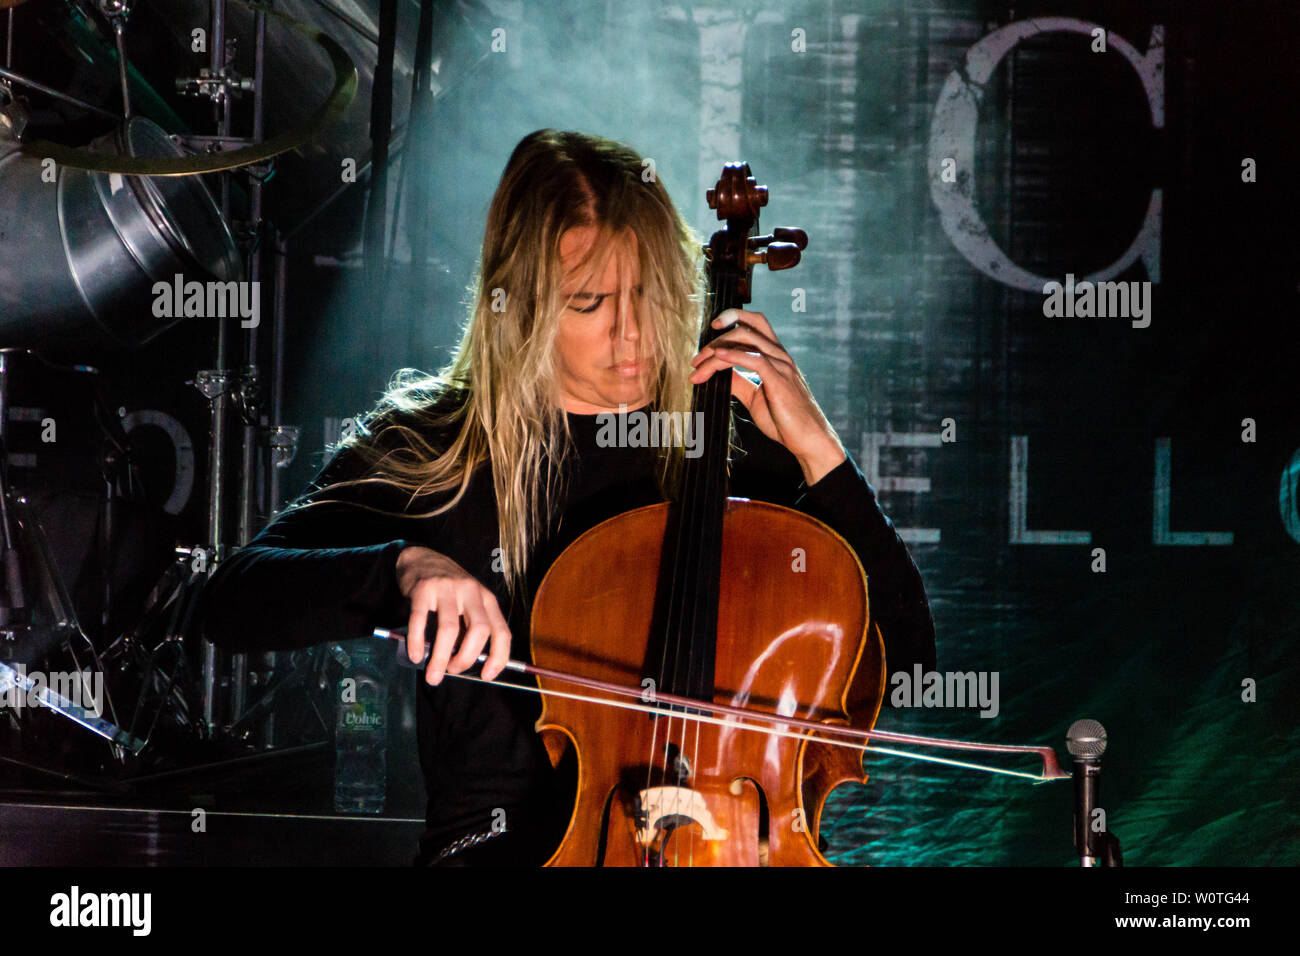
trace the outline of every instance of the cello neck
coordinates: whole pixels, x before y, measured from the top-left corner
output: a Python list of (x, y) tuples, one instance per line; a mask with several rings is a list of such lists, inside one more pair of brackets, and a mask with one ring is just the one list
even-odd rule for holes
[[(659, 686), (664, 692), (711, 701), (714, 687), (723, 520), (727, 489), (727, 466), (730, 444), (732, 388), (730, 370), (722, 369), (693, 390), (692, 423), (699, 425), (699, 456), (684, 460), (681, 490), (667, 533), (662, 595), (664, 652), (659, 675)], [(741, 282), (718, 253), (721, 243), (748, 241), (748, 228), (737, 236), (730, 227), (714, 236), (710, 246), (706, 317), (700, 340), (701, 349), (724, 331), (712, 328), (712, 321), (720, 312), (745, 305)]]

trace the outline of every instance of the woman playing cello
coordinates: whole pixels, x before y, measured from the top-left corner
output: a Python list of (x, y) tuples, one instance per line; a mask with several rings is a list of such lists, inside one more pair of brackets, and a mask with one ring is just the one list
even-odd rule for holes
[[(615, 514), (670, 499), (691, 445), (691, 390), (718, 373), (731, 376), (733, 441), (728, 494), (792, 507), (829, 525), (852, 547), (870, 581), (872, 620), (882, 631), (890, 671), (935, 667), (934, 631), (921, 578), (900, 537), (814, 399), (802, 375), (762, 314), (737, 308), (719, 315), (714, 327), (727, 330), (700, 351), (701, 281), (698, 243), (659, 182), (642, 180), (643, 158), (625, 146), (583, 134), (542, 129), (522, 139), (510, 158), (489, 208), (473, 310), (451, 364), (435, 377), (403, 372), (354, 435), (343, 441), (308, 490), (250, 543), (221, 564), (204, 590), (203, 636), (232, 651), (287, 649), (363, 636), (376, 627), (407, 627), (407, 654), (417, 662), (431, 649), (418, 691), (418, 742), (429, 805), (417, 863), (428, 865), (535, 865), (546, 861), (563, 832), (569, 796), (537, 732), (538, 700), (503, 685), (443, 679), (466, 671), (485, 653), (481, 677), (494, 680), (511, 657), (527, 659), (531, 604), (546, 570), (576, 537)], [(645, 424), (657, 414), (676, 415), (675, 441)], [(251, 621), (239, 609), (259, 608)], [(735, 369), (756, 372), (759, 384)]]

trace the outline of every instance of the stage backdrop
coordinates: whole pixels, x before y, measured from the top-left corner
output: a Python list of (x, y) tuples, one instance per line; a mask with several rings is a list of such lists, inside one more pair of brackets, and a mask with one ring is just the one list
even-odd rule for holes
[[(699, 231), (714, 227), (703, 198), (725, 161), (746, 159), (773, 194), (763, 224), (803, 226), (811, 242), (799, 269), (760, 277), (755, 307), (767, 313), (912, 550), (926, 582), (937, 627), (939, 670), (997, 677), (997, 706), (887, 708), (880, 727), (992, 741), (1062, 744), (1073, 719), (1095, 717), (1109, 732), (1102, 801), (1129, 865), (1298, 863), (1296, 626), (1300, 618), (1300, 428), (1297, 424), (1296, 72), (1291, 58), (1300, 23), (1293, 3), (991, 3), (939, 0), (666, 4), (553, 2), (489, 4), (492, 23), (446, 27), (473, 69), (446, 78), (415, 163), (391, 168), (399, 215), (393, 287), (382, 307), (359, 283), (361, 188), (335, 205), (292, 249), (290, 419), (306, 431), (289, 486), (302, 487), (343, 419), (370, 405), (396, 367), (439, 368), (456, 339), (490, 194), (514, 143), (536, 127), (577, 128), (626, 141), (644, 153)], [(830, 855), (837, 863), (1062, 865), (1071, 861), (1071, 789), (869, 755), (870, 785), (841, 791), (828, 808)]]

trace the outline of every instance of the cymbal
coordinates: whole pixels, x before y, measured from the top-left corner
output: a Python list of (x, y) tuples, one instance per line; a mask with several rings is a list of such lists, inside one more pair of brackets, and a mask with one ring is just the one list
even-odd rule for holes
[[(258, 0), (231, 0), (249, 9), (276, 18), (290, 28), (309, 37), (325, 50), (332, 63), (335, 77), (329, 97), (306, 121), (260, 143), (233, 150), (180, 157), (133, 157), (69, 147), (43, 141), (24, 143), (21, 151), (42, 158), (52, 158), (56, 164), (89, 171), (145, 176), (185, 176), (218, 172), (258, 163), (297, 148), (339, 119), (356, 95), (358, 82), (355, 65), (344, 49), (328, 35), (272, 9)], [(1, 7), (8, 0), (0, 0)]]

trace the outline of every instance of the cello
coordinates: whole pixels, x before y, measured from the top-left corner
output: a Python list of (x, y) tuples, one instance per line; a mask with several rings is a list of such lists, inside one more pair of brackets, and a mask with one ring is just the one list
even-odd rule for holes
[[(885, 679), (883, 639), (869, 617), (866, 575), (853, 549), (831, 528), (799, 511), (774, 504), (726, 497), (731, 401), (731, 375), (715, 374), (693, 390), (692, 421), (702, 421), (702, 453), (686, 460), (677, 499), (632, 510), (599, 524), (575, 540), (547, 571), (534, 598), (530, 641), (543, 707), (537, 726), (555, 763), (569, 747), (576, 757), (576, 795), (567, 831), (548, 866), (830, 866), (817, 845), (822, 806), (829, 792), (843, 782), (865, 782), (859, 752), (819, 740), (818, 725), (871, 731), (883, 699)], [(758, 212), (769, 197), (744, 164), (732, 163), (706, 198), (724, 224), (705, 248), (708, 308), (700, 349), (727, 330), (712, 329), (713, 317), (749, 302), (754, 266), (785, 269), (797, 264), (807, 236), (795, 228), (758, 235)], [(548, 674), (581, 675), (593, 695), (576, 701)], [(643, 708), (619, 707), (612, 687), (641, 687)], [(771, 731), (759, 734), (725, 710), (765, 716)]]

